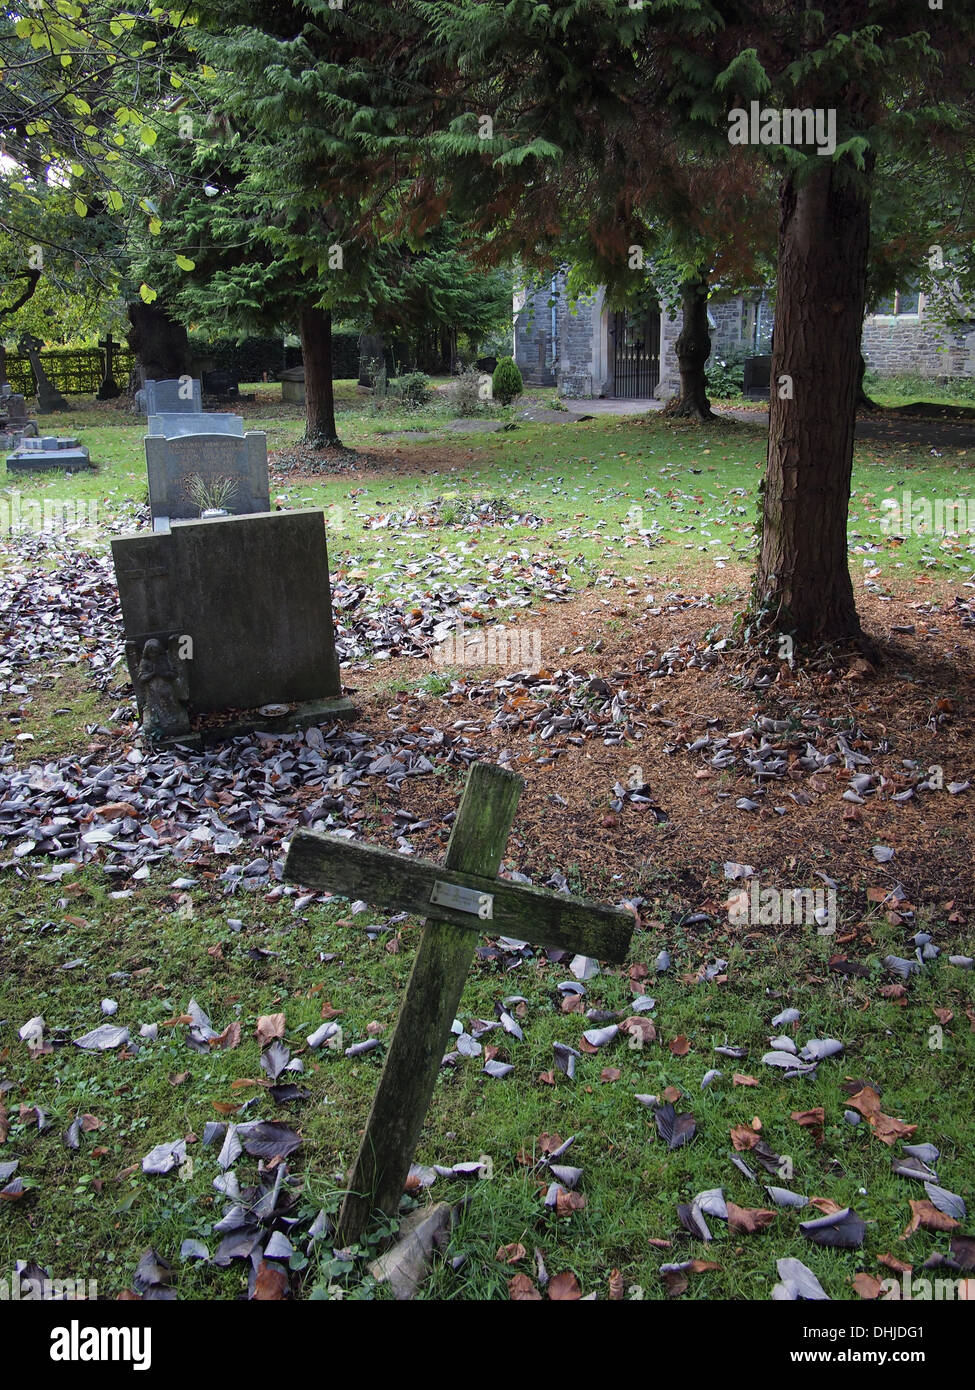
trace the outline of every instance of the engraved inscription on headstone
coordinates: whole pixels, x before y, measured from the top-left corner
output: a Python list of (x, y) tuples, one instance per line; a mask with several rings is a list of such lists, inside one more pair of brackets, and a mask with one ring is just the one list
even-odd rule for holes
[(190, 434), (169, 438), (149, 435), (145, 441), (151, 512), (155, 529), (166, 529), (169, 522), (179, 520), (198, 520), (204, 510), (213, 506), (237, 516), (270, 511), (270, 505), (265, 434), (249, 431), (246, 435), (216, 434)]

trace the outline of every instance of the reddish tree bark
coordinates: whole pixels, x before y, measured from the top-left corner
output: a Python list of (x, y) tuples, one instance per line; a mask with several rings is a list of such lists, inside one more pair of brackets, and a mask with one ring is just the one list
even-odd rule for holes
[(306, 410), (306, 430), (305, 441), (317, 448), (342, 445), (336, 430), (332, 366), (331, 313), (320, 308), (310, 306), (302, 309), (299, 318), (299, 327), (304, 365)]
[(861, 636), (847, 556), (847, 522), (851, 483), (856, 401), (860, 385), (860, 351), (865, 298), (870, 205), (868, 178), (855, 178), (846, 163), (824, 160), (800, 186), (794, 174), (786, 175), (780, 193), (777, 307), (772, 356), (769, 439), (763, 505), (763, 530), (754, 598), (755, 607), (770, 627), (794, 634), (800, 642), (846, 641)]

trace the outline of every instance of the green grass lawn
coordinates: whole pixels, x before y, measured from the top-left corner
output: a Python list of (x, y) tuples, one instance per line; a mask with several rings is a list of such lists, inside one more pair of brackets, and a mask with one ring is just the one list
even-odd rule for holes
[[(381, 593), (384, 573), (405, 555), (423, 558), (448, 543), (484, 564), (520, 547), (548, 555), (579, 583), (591, 582), (603, 568), (652, 578), (677, 566), (714, 591), (724, 588), (723, 568), (751, 557), (765, 449), (763, 428), (726, 420), (704, 427), (674, 424), (658, 416), (605, 418), (562, 426), (519, 421), (508, 412), (514, 430), (466, 436), (446, 431), (450, 462), (430, 463), (432, 440), (414, 442), (404, 433), (385, 445), (398, 450), (396, 470), (371, 470), (356, 478), (272, 478), (272, 504), (283, 508), (320, 507), (328, 511), (332, 565), (368, 566)], [(967, 449), (936, 451), (915, 446), (862, 443), (856, 452), (849, 526), (854, 570), (873, 577), (925, 571), (961, 578), (972, 572), (972, 535), (911, 534), (902, 540), (891, 533), (883, 503), (903, 496), (961, 502), (975, 514), (973, 458)], [(142, 426), (118, 411), (120, 424), (87, 426), (82, 412), (43, 421), (51, 431), (80, 430), (99, 469), (89, 474), (19, 477), (0, 489), (0, 503), (19, 491), (21, 503), (56, 504), (65, 500), (96, 506), (98, 521), (89, 542), (106, 545), (105, 523), (121, 522), (146, 495)], [(515, 510), (543, 517), (539, 527), (483, 528), (400, 526), (395, 519), (420, 502), (466, 498), (502, 498)], [(381, 443), (376, 428), (433, 429), (444, 425), (444, 417), (418, 414), (372, 416), (360, 397), (351, 396), (338, 416), (344, 443), (367, 450)], [(267, 431), (269, 452), (301, 438), (302, 420), (268, 414), (247, 423)], [(409, 468), (412, 449), (421, 449), (416, 469)], [(653, 533), (649, 545), (637, 534), (641, 528)]]
[[(606, 1295), (609, 1271), (619, 1269), (632, 1296), (663, 1298), (661, 1263), (698, 1256), (717, 1262), (719, 1269), (691, 1277), (687, 1297), (768, 1299), (777, 1258), (794, 1254), (812, 1267), (832, 1297), (850, 1296), (849, 1280), (860, 1269), (886, 1274), (875, 1257), (888, 1251), (915, 1264), (946, 1245), (946, 1238), (922, 1231), (903, 1244), (909, 1201), (924, 1188), (889, 1172), (892, 1152), (865, 1124), (848, 1124), (844, 1079), (857, 1078), (881, 1090), (885, 1112), (917, 1126), (916, 1142), (936, 1142), (943, 1184), (973, 1201), (969, 1089), (975, 1041), (963, 1008), (971, 1005), (970, 975), (942, 963), (912, 987), (909, 1009), (879, 993), (884, 978), (876, 957), (898, 949), (901, 935), (881, 923), (869, 980), (829, 972), (830, 939), (795, 929), (790, 938), (715, 936), (705, 947), (679, 926), (674, 902), (662, 882), (654, 930), (636, 932), (630, 961), (652, 967), (665, 943), (674, 954), (671, 973), (637, 982), (656, 999), (656, 1040), (637, 1051), (623, 1040), (580, 1060), (574, 1082), (556, 1071), (555, 1086), (539, 1080), (553, 1066), (552, 1042), (576, 1045), (587, 1023), (579, 1014), (561, 1014), (556, 986), (567, 969), (532, 958), (514, 973), (473, 966), (459, 1015), (491, 1019), (503, 996), (527, 999), (520, 1042), (495, 1032), (490, 1040), (516, 1071), (501, 1081), (484, 1077), (475, 1058), (441, 1074), (417, 1161), (446, 1164), (489, 1157), (491, 1178), (469, 1183), (470, 1204), (450, 1245), (468, 1258), (458, 1272), (439, 1266), (424, 1295), (441, 1298), (505, 1298), (507, 1279), (529, 1269), (532, 1248), (540, 1247), (550, 1274), (573, 1270), (585, 1291)], [(18, 1026), (40, 1012), (51, 1028), (79, 1034), (101, 1023), (98, 1000), (111, 996), (120, 1006), (112, 1021), (160, 1024), (158, 1037), (132, 1058), (69, 1046), (28, 1061), (26, 1047), (5, 1029), (3, 1074), (15, 1084), (5, 1097), (11, 1132), (0, 1158), (16, 1155), (31, 1192), (0, 1210), (0, 1266), (31, 1257), (63, 1276), (94, 1277), (109, 1297), (125, 1289), (146, 1246), (174, 1260), (183, 1239), (201, 1239), (213, 1252), (219, 1211), (217, 1149), (191, 1141), (185, 1170), (154, 1178), (141, 1173), (140, 1160), (157, 1143), (200, 1135), (207, 1120), (226, 1119), (226, 1108), (259, 1098), (239, 1118), (284, 1119), (300, 1128), (304, 1143), (290, 1164), (303, 1178), (302, 1202), (334, 1207), (344, 1168), (352, 1159), (382, 1059), (381, 1050), (354, 1061), (337, 1052), (309, 1053), (304, 1040), (321, 1022), (323, 1000), (338, 1010), (346, 1047), (377, 1023), (388, 1037), (409, 968), (416, 930), (403, 930), (403, 950), (391, 955), (363, 926), (378, 919), (366, 913), (345, 922), (338, 908), (296, 914), (291, 903), (233, 903), (232, 909), (203, 886), (183, 894), (164, 886), (176, 873), (163, 870), (131, 904), (112, 901), (97, 871), (78, 876), (66, 909), (42, 885), (11, 885), (7, 906), (3, 1015)], [(763, 1187), (732, 1167), (730, 1130), (760, 1122), (762, 1139), (782, 1158), (781, 1174), (759, 1178), (808, 1196), (851, 1206), (869, 1224), (861, 1251), (821, 1250), (802, 1237), (797, 1225), (816, 1211), (779, 1210), (768, 1231), (733, 1234), (715, 1219), (711, 1246), (679, 1235), (677, 1203), (721, 1186), (743, 1208), (770, 1208)], [(303, 1055), (308, 1100), (280, 1108), (254, 1078), (262, 1078), (254, 1026), (259, 1015), (283, 1012), (286, 1043)], [(786, 1080), (763, 1063), (773, 1017), (788, 1006), (799, 1008), (798, 1045), (810, 1036), (835, 1037), (847, 1044), (843, 1055), (822, 1063), (815, 1079)], [(587, 1199), (583, 1210), (559, 1218), (545, 1214), (544, 1176), (531, 1171), (541, 1135), (578, 1136), (564, 1161), (584, 1169), (579, 1189)], [(636, 1095), (675, 1088), (678, 1111), (692, 1110), (699, 1132), (688, 1146), (669, 1152)], [(236, 1049), (201, 1057), (187, 1048), (184, 1027), (171, 1024), (195, 997), (217, 1029), (239, 1020), (243, 1039)], [(180, 1297), (235, 1297), (247, 1284), (241, 1261), (226, 1270), (187, 1260), (175, 1264)], [(628, 1014), (631, 980), (624, 967), (589, 980), (587, 1005)], [(307, 1287), (344, 1286), (354, 1297), (374, 1292), (331, 1262), (331, 1250), (313, 1253)], [(681, 977), (723, 956), (728, 983), (685, 983)], [(69, 1152), (60, 1138), (77, 1114), (100, 1122)], [(790, 1115), (823, 1106), (823, 1142)], [(494, 1259), (499, 1246), (522, 1243), (530, 1260), (510, 1267)], [(956, 1015), (936, 1048), (936, 1007)], [(441, 1178), (431, 1195), (457, 1199), (462, 1185)], [(258, 1177), (256, 1159), (238, 1159), (241, 1185)], [(728, 1042), (749, 1049), (739, 1062), (713, 1053)], [(712, 1066), (724, 1075), (702, 1092), (700, 1079)], [(255, 946), (275, 953), (257, 962), (248, 956)], [(673, 1241), (672, 1250), (651, 1247), (650, 1239)], [(33, 1106), (46, 1113), (40, 1134)]]

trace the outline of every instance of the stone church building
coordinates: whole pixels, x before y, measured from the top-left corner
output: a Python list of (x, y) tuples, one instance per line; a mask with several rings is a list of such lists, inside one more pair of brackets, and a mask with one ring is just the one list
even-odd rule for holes
[[(611, 310), (606, 303), (603, 287), (572, 305), (567, 294), (564, 270), (542, 285), (520, 290), (514, 300), (513, 354), (527, 386), (556, 386), (563, 397), (668, 398), (678, 390), (679, 380), (675, 346), (683, 321), (679, 308), (674, 316), (660, 309), (642, 316)], [(926, 298), (916, 290), (898, 293), (876, 306), (864, 319), (863, 350), (868, 369), (884, 375), (912, 372), (931, 378), (975, 375), (975, 315), (962, 329), (952, 330), (925, 314)], [(761, 356), (770, 351), (774, 314), (767, 290), (759, 289), (745, 295), (712, 297), (708, 307), (713, 356), (734, 353)]]

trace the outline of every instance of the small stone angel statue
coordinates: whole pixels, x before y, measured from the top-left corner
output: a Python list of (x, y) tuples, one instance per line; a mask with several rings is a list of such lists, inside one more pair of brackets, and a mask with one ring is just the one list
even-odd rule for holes
[(150, 638), (144, 644), (135, 674), (136, 692), (141, 709), (143, 731), (150, 740), (166, 739), (189, 732), (190, 722), (186, 704), (189, 697), (189, 688), (184, 664), (178, 653), (180, 638), (178, 634), (168, 639), (166, 646), (157, 638)]

